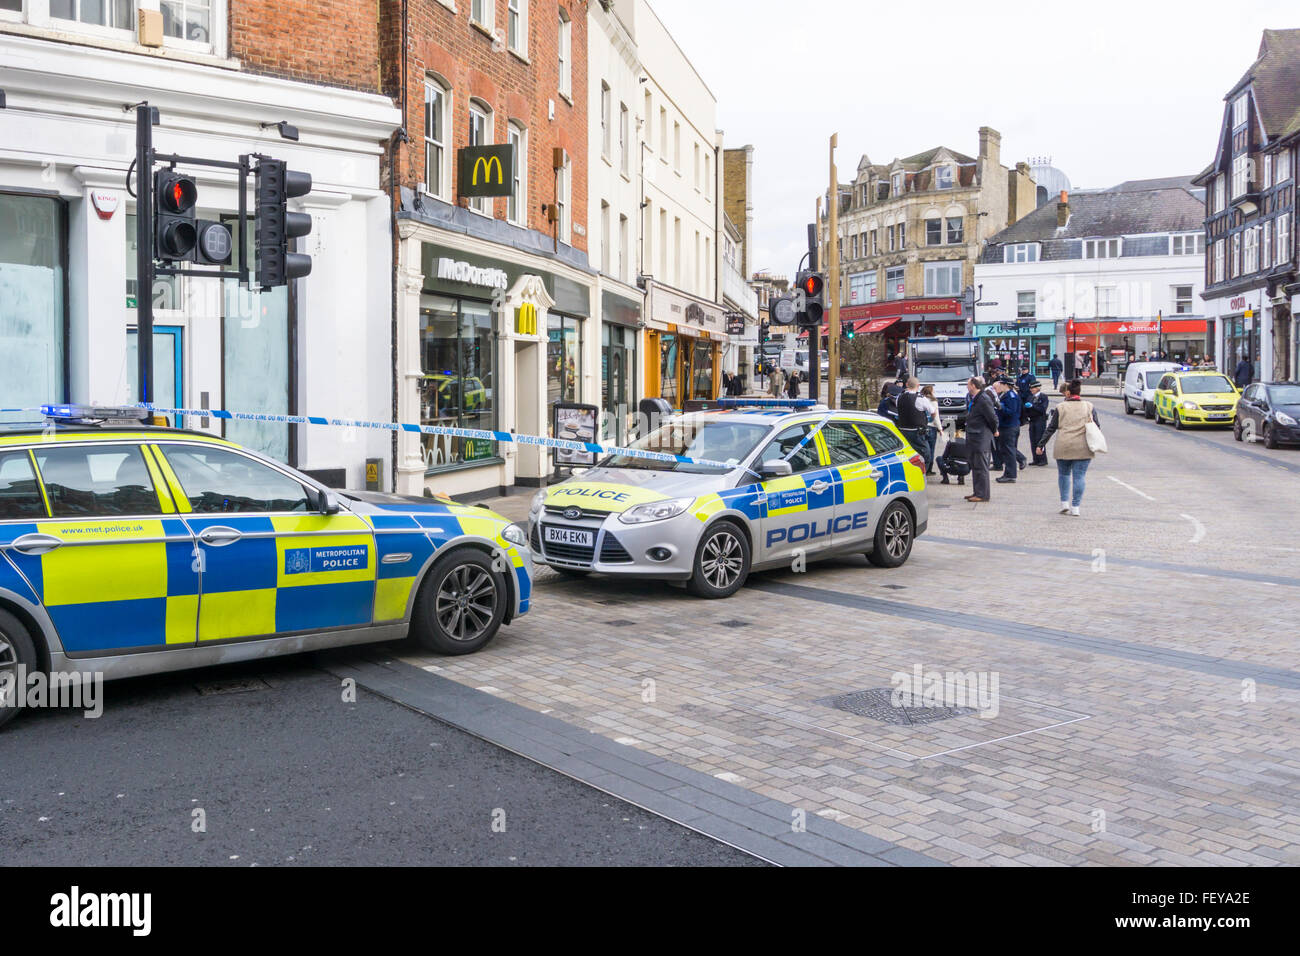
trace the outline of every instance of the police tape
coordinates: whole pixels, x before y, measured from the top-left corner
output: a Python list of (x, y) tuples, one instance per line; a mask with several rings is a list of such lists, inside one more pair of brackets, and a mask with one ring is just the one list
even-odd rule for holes
[(130, 406), (163, 415), (286, 424), (315, 425), (382, 430), (407, 433), (414, 433), (535, 446), (600, 455), (618, 455), (641, 459), (731, 470), (739, 463), (696, 458), (623, 446), (607, 446), (594, 443), (501, 431), (406, 423), (371, 421), (320, 416), (231, 411), (222, 409), (196, 409), (174, 408), (145, 403)]

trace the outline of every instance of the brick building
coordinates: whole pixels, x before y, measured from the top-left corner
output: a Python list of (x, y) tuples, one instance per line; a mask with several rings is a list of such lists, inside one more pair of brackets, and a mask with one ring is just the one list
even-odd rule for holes
[[(391, 144), (389, 175), (396, 213), (396, 413), (400, 421), (545, 435), (554, 402), (588, 401), (597, 391), (596, 363), (584, 358), (584, 344), (594, 335), (593, 272), (588, 262), (587, 155), (587, 2), (578, 0), (385, 0), (378, 5), (382, 89), (404, 106), (404, 135)], [(403, 492), (420, 494), (426, 487), (453, 493), (471, 493), (540, 480), (550, 467), (550, 452), (529, 446), (405, 434), (398, 439), (397, 486)], [(513, 144), (516, 160), (508, 197), (467, 199), (459, 186), (460, 149), (487, 144)]]
[[(0, 407), (26, 407), (56, 400), (116, 404), (136, 397), (136, 296), (154, 298), (155, 399), (159, 404), (388, 420), (392, 410), (390, 202), (380, 177), (380, 161), (401, 117), (381, 88), (376, 7), (343, 0), (203, 0), (115, 0), (103, 3), (59, 0), (0, 0), (0, 84), (6, 108), (0, 111)], [(153, 145), (160, 151), (228, 161), (246, 153), (268, 154), (312, 175), (315, 188), (292, 207), (313, 215), (314, 229), (299, 247), (313, 256), (313, 272), (285, 288), (250, 293), (230, 279), (161, 277), (149, 291), (136, 287), (135, 200), (124, 184), (135, 146), (134, 114), (122, 107), (145, 99), (159, 110)], [(363, 486), (367, 458), (392, 461), (387, 434), (210, 419), (186, 422), (219, 433), (342, 485)], [(224, 170), (183, 166), (198, 181), (200, 218), (229, 220), (239, 208), (235, 181)], [(297, 127), (297, 140), (281, 138), (276, 123)]]

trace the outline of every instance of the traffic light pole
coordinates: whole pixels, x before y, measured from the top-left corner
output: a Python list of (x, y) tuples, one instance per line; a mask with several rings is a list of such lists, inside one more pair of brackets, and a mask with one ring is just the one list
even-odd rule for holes
[(154, 273), (153, 250), (153, 157), (152, 130), (154, 109), (146, 102), (136, 106), (136, 169), (137, 281), (136, 298), (137, 320), (137, 362), (138, 402), (150, 404), (153, 400), (152, 366), (153, 362), (153, 287)]
[[(833, 408), (837, 406), (837, 379), (839, 366), (841, 326), (840, 321), (840, 263), (838, 225), (838, 180), (835, 158), (837, 143), (837, 134), (832, 134), (829, 143), (830, 202), (828, 232), (828, 282), (830, 298), (828, 352), (827, 406)], [(816, 377), (820, 377), (818, 361)]]

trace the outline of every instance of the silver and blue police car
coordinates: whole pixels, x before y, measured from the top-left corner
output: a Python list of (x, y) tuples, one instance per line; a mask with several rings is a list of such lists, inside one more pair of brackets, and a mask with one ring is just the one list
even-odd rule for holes
[(523, 529), (489, 510), (433, 499), (327, 489), (309, 476), (209, 433), (145, 425), (139, 409), (51, 406), (46, 424), (0, 427), (0, 724), (14, 714), (2, 696), (21, 666), (26, 672), (97, 673), (108, 679), (410, 636), (445, 655), (477, 651), (530, 606), (532, 560)]
[(596, 573), (683, 582), (693, 594), (711, 598), (729, 597), (742, 587), (751, 570), (788, 566), (797, 560), (864, 552), (877, 567), (902, 566), (928, 519), (923, 462), (890, 421), (873, 413), (829, 410), (808, 401), (751, 403), (724, 400), (720, 409), (683, 414), (637, 441), (631, 448), (693, 459), (682, 463), (614, 453), (575, 477), (539, 491), (532, 501), (529, 522), (530, 547), (535, 560), (567, 574)]

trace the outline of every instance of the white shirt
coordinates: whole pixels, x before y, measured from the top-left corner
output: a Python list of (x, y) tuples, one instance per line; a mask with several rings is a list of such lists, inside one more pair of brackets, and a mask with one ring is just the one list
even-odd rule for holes
[(937, 406), (925, 395), (918, 394), (916, 401), (916, 407), (925, 414), (927, 421), (932, 420), (938, 412)]

